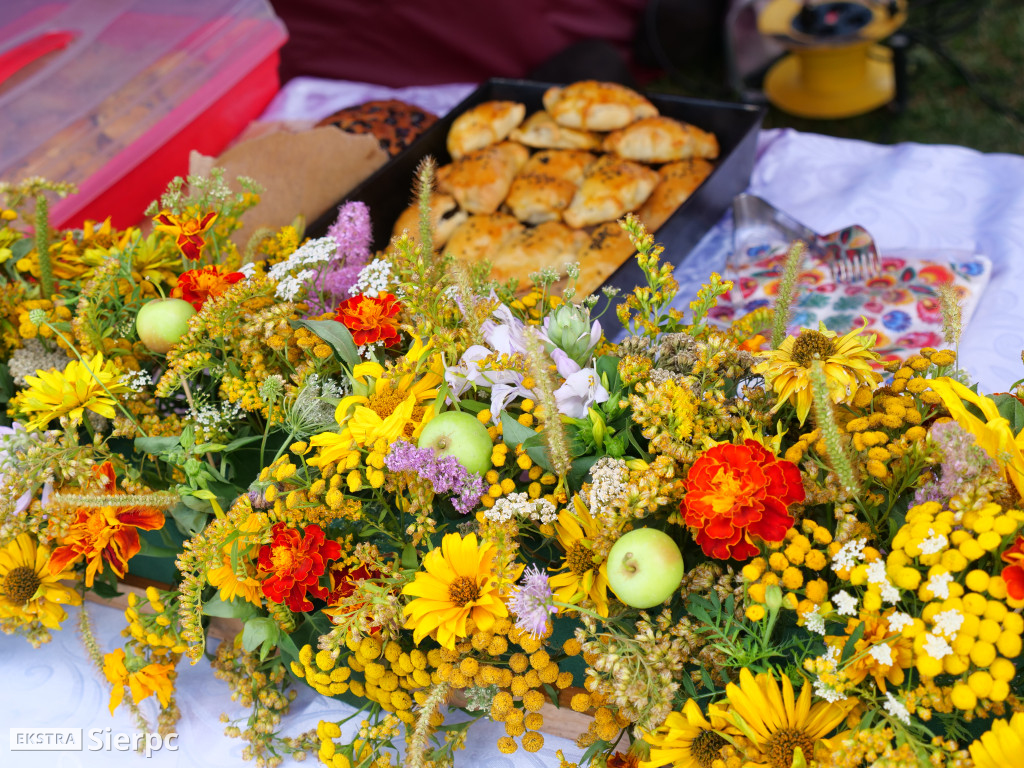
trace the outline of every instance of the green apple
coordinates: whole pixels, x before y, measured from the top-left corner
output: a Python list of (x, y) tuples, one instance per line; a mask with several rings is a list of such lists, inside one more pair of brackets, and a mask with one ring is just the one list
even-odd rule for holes
[(444, 411), (435, 416), (424, 426), (418, 441), (418, 448), (431, 447), (437, 454), (454, 456), (468, 471), (483, 475), (491, 469), (492, 440), (486, 426), (468, 411)]
[(153, 352), (163, 354), (169, 351), (188, 330), (188, 320), (197, 313), (193, 306), (187, 301), (177, 298), (152, 299), (140, 309), (136, 321), (136, 330), (141, 341)]
[(624, 534), (611, 548), (607, 561), (607, 575), (610, 587), (621, 601), (629, 606), (642, 609), (654, 607), (671, 597), (679, 588), (684, 572), (683, 558), (678, 546), (669, 535), (660, 530), (652, 528), (639, 528)]

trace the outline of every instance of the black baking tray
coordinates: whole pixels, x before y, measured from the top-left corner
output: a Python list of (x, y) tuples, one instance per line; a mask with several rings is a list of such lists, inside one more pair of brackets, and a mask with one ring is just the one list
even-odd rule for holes
[[(757, 137), (766, 112), (763, 107), (645, 92), (645, 96), (666, 116), (684, 121), (715, 134), (720, 146), (720, 155), (712, 173), (654, 234), (656, 241), (665, 247), (663, 259), (680, 264), (705, 233), (730, 207), (734, 197), (747, 188), (755, 160)], [(336, 217), (338, 206), (348, 201), (362, 201), (370, 208), (374, 250), (385, 249), (390, 241), (394, 222), (413, 200), (413, 178), (422, 158), (431, 154), (440, 166), (451, 161), (445, 143), (449, 128), (456, 117), (472, 107), (489, 100), (513, 100), (527, 105), (527, 115), (543, 108), (542, 95), (553, 84), (535, 81), (495, 78), (485, 82), (424, 133), (411, 145), (363, 181), (308, 227), (310, 236), (323, 236)], [(634, 259), (629, 259), (604, 283), (626, 293), (643, 281), (642, 272)], [(614, 338), (620, 328), (613, 312), (606, 312), (600, 317), (608, 338)]]

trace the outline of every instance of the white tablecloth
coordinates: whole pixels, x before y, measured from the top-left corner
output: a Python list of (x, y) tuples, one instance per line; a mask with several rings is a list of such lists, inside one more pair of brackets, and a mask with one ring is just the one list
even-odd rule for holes
[[(881, 249), (947, 247), (980, 252), (993, 260), (993, 277), (961, 343), (961, 361), (987, 392), (1001, 391), (1024, 374), (1019, 354), (1024, 346), (1024, 156), (983, 154), (962, 147), (908, 144), (882, 146), (786, 130), (763, 131), (749, 189), (820, 233), (858, 222), (873, 234)], [(107, 685), (88, 663), (71, 621), (49, 646), (35, 651), (21, 639), (0, 636), (0, 764), (6, 768), (138, 765), (141, 758), (130, 752), (9, 752), (2, 726), (108, 728), (114, 733), (133, 733), (136, 728), (124, 709), (111, 718), (107, 712)], [(182, 717), (178, 752), (157, 752), (145, 765), (188, 768), (195, 766), (243, 766), (240, 741), (225, 737), (218, 716), (225, 711), (237, 718), (243, 712), (229, 701), (227, 684), (214, 679), (206, 662), (191, 668), (183, 662), (178, 687)], [(354, 84), (300, 81), (284, 90), (267, 111), (267, 118), (317, 118), (366, 99), (392, 96), (396, 93)], [(542, 753), (504, 756), (494, 746), (503, 726), (482, 722), (472, 730), (468, 749), (457, 757), (457, 765), (498, 768), (555, 766), (554, 750), (561, 747), (571, 760), (581, 753), (570, 742), (549, 737)], [(722, 270), (729, 223), (727, 215), (690, 254), (668, 253), (666, 257), (683, 261), (676, 274), (687, 302), (711, 270)], [(283, 731), (293, 735), (315, 726), (319, 719), (339, 719), (347, 713), (346, 706), (303, 688)], [(440, 113), (457, 103), (472, 87), (463, 85), (396, 94)], [(108, 651), (120, 645), (121, 612), (90, 604), (101, 646)]]

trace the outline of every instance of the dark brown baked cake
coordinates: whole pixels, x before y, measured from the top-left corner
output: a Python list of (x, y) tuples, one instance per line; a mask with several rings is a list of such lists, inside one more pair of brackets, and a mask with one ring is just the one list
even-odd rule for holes
[(437, 116), (418, 107), (398, 100), (377, 100), (343, 109), (321, 120), (317, 126), (333, 125), (350, 133), (375, 135), (384, 151), (393, 157), (412, 143), (416, 138), (437, 121)]

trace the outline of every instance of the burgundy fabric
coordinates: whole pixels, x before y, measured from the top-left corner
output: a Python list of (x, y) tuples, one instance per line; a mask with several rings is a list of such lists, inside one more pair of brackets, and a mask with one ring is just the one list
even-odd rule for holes
[(373, 83), (392, 87), (482, 81), (490, 77), (521, 77), (572, 43), (587, 39), (609, 40), (628, 61), (632, 60), (632, 45), (646, 0), (271, 0), (274, 9), (289, 29), (290, 39), (281, 52), (281, 82), (300, 75)]

